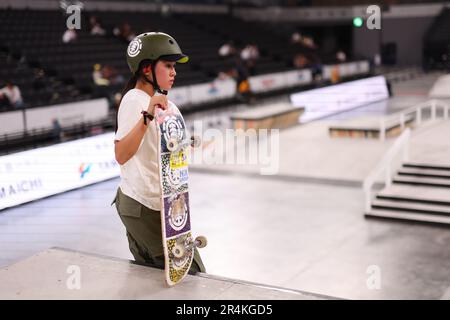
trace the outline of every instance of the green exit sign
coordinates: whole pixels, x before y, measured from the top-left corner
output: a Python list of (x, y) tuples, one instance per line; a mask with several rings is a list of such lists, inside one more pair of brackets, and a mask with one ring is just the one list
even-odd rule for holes
[(353, 20), (353, 24), (354, 26), (359, 28), (360, 27), (363, 25), (363, 19), (359, 17), (355, 17)]

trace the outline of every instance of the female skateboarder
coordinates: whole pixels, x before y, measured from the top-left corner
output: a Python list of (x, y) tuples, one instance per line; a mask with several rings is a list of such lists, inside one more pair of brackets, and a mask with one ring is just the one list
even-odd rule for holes
[[(164, 268), (164, 254), (162, 241), (161, 220), (160, 185), (158, 163), (158, 134), (155, 125), (151, 125), (157, 107), (165, 109), (173, 102), (168, 100), (166, 95), (173, 85), (176, 74), (175, 63), (186, 63), (189, 59), (182, 52), (175, 39), (164, 33), (154, 32), (140, 34), (130, 42), (127, 51), (127, 60), (132, 76), (124, 90), (117, 114), (117, 126), (115, 138), (115, 157), (120, 165), (121, 177), (120, 185), (114, 200), (119, 215), (126, 229), (130, 250), (137, 262), (149, 264), (157, 267)], [(190, 272), (206, 272), (196, 247)]]

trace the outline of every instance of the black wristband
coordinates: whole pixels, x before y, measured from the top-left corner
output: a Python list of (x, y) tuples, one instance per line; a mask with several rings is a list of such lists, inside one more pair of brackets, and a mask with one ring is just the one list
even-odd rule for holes
[(146, 111), (142, 111), (141, 114), (143, 114), (143, 116), (144, 124), (147, 125), (147, 120), (148, 118), (150, 122), (151, 121), (154, 119), (154, 116), (150, 114)]

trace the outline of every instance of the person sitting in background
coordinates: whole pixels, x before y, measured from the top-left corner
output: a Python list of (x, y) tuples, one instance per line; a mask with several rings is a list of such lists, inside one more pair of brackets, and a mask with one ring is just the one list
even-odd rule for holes
[(295, 68), (304, 68), (308, 66), (310, 62), (309, 61), (307, 57), (303, 54), (298, 54), (296, 55), (295, 55), (293, 60), (293, 64)]
[(123, 83), (124, 81), (123, 77), (117, 73), (116, 69), (114, 67), (107, 65), (102, 66), (99, 64), (95, 64), (93, 74), (92, 73), (94, 83), (99, 86), (119, 85)]
[(61, 126), (57, 118), (53, 118), (52, 121), (52, 126), (53, 130), (52, 131), (53, 139), (58, 142), (60, 142), (62, 139), (63, 135)]
[(298, 32), (294, 32), (291, 36), (291, 43), (296, 44), (301, 44), (302, 42), (302, 37), (300, 33)]
[(346, 62), (346, 54), (342, 51), (344, 50), (338, 50), (338, 52), (336, 54), (336, 60), (341, 63)]
[(232, 41), (229, 41), (221, 46), (219, 49), (218, 53), (220, 57), (225, 58), (226, 58), (235, 54), (236, 52), (236, 50), (234, 46)]
[(241, 52), (241, 59), (244, 61), (254, 61), (258, 59), (259, 57), (259, 50), (257, 46), (253, 44), (248, 44)]
[(62, 39), (63, 43), (68, 43), (76, 41), (78, 36), (76, 32), (74, 27), (69, 27), (71, 28), (67, 29), (63, 35)]
[(311, 49), (317, 49), (318, 47), (315, 43), (313, 38), (309, 36), (305, 36), (302, 38), (302, 42), (303, 46), (304, 46)]
[(97, 63), (97, 64), (94, 65), (94, 70), (92, 74), (93, 80), (96, 85), (101, 86), (108, 86), (110, 81), (103, 77), (103, 76), (101, 71), (102, 67), (101, 65)]
[(101, 24), (97, 18), (96, 16), (91, 16), (90, 19), (91, 35), (96, 35), (103, 36), (107, 33), (106, 32), (102, 27)]
[(117, 71), (113, 66), (108, 65), (104, 65), (101, 70), (103, 78), (108, 80), (110, 85), (119, 85), (124, 83), (124, 79)]
[(134, 39), (135, 37), (136, 36), (129, 23), (125, 22), (119, 27), (115, 27), (113, 30), (113, 34), (120, 39), (127, 43)]
[(5, 104), (9, 105), (16, 108), (19, 108), (23, 106), (23, 100), (22, 98), (20, 89), (10, 81), (7, 81), (5, 87), (1, 89), (0, 90), (0, 100), (4, 100)]
[(242, 61), (244, 61), (251, 75), (255, 73), (255, 66), (256, 62), (259, 57), (259, 51), (258, 47), (254, 44), (248, 44), (241, 52), (241, 57)]

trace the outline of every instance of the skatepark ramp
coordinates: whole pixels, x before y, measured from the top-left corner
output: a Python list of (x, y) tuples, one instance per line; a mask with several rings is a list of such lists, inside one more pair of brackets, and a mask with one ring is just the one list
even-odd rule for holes
[(331, 299), (330, 297), (298, 291), (218, 277), (206, 274), (188, 275), (182, 283), (170, 288), (165, 284), (163, 270), (137, 264), (126, 260), (90, 254), (59, 248), (51, 248), (12, 265), (0, 269), (0, 299), (111, 299), (116, 300), (120, 299), (133, 300), (137, 299), (176, 300), (233, 300), (237, 299), (248, 300), (318, 300)]
[(333, 137), (339, 137), (376, 138), (384, 142), (387, 137), (392, 137), (397, 136), (401, 133), (408, 127), (417, 128), (425, 122), (429, 120), (434, 121), (438, 119), (443, 120), (448, 120), (450, 105), (442, 100), (432, 99), (405, 109), (399, 112), (381, 117), (366, 117), (347, 120), (340, 124), (329, 127), (329, 134)]
[(432, 88), (430, 89), (429, 93), (429, 97), (433, 98), (446, 99), (450, 98), (450, 74), (448, 74), (440, 77), (439, 78), (434, 84)]

